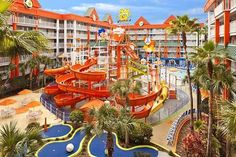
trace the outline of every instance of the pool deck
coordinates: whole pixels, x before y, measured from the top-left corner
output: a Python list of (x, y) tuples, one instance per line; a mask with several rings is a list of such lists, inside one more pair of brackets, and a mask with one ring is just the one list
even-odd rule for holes
[[(17, 108), (22, 105), (23, 101), (25, 103), (29, 103), (33, 101), (39, 101), (41, 93), (28, 93), (30, 94), (22, 95), (18, 95), (6, 98), (0, 100), (0, 102), (5, 99), (13, 99), (17, 101), (17, 102), (9, 106), (0, 106), (0, 110), (4, 108)], [(1, 117), (0, 120), (0, 126), (4, 125), (5, 124), (9, 124), (11, 121), (16, 122), (17, 122), (17, 127), (23, 130), (30, 122), (27, 117), (28, 112), (24, 112), (26, 113), (17, 114), (11, 117), (2, 119)], [(58, 124), (62, 122), (61, 119), (57, 119), (56, 116), (51, 113), (42, 105), (39, 106), (31, 108), (33, 110), (38, 111), (38, 110), (42, 111), (42, 114), (37, 121), (38, 122), (42, 125), (44, 124), (45, 118), (47, 118), (47, 123), (50, 124)]]

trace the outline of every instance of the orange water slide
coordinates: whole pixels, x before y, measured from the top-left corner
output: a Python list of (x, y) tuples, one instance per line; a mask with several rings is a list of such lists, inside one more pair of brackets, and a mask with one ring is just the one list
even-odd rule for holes
[(74, 86), (72, 82), (77, 79), (75, 77), (75, 75), (73, 73), (69, 73), (64, 75), (59, 76), (56, 80), (59, 89), (65, 92), (69, 92), (83, 94), (88, 96), (101, 97), (109, 97), (110, 95), (110, 94), (109, 90), (103, 88), (99, 89), (87, 89), (82, 87)]
[[(134, 108), (143, 106), (143, 107), (140, 111), (136, 111), (134, 110), (130, 113), (136, 118), (139, 119), (148, 117), (154, 104), (154, 102), (161, 93), (161, 88), (159, 91), (143, 96), (136, 94), (132, 94), (132, 93), (128, 95), (129, 99), (129, 105)], [(123, 105), (125, 104), (121, 104), (125, 101), (123, 101), (118, 97), (116, 97), (117, 104), (118, 103)]]
[(124, 47), (124, 49), (129, 56), (134, 60), (138, 60), (139, 58), (137, 54), (135, 53), (134, 49), (135, 45), (133, 43), (129, 43), (128, 45)]
[(127, 48), (125, 48), (127, 54), (134, 60), (138, 60), (139, 58), (137, 54), (131, 49)]
[(75, 65), (71, 67), (71, 71), (75, 74), (75, 78), (79, 80), (90, 81), (98, 82), (100, 81), (104, 81), (106, 78), (106, 73), (104, 72), (84, 72), (84, 71), (89, 69), (92, 66), (96, 64), (97, 64), (97, 59), (93, 58), (91, 58), (87, 60), (84, 65), (81, 66)]
[(58, 107), (71, 106), (73, 108), (75, 107), (76, 103), (81, 101), (87, 98), (86, 96), (82, 95), (76, 96), (72, 94), (74, 93), (62, 93), (64, 94), (59, 94), (54, 97), (54, 99), (56, 103), (56, 104)]
[(45, 74), (49, 76), (52, 76), (61, 75), (65, 73), (66, 71), (70, 69), (70, 67), (68, 66), (64, 66), (59, 68), (53, 69), (47, 69), (44, 71), (44, 75)]
[(53, 85), (50, 85), (46, 87), (43, 89), (44, 93), (48, 94), (49, 95), (56, 95), (61, 93), (63, 92), (59, 89), (57, 84)]

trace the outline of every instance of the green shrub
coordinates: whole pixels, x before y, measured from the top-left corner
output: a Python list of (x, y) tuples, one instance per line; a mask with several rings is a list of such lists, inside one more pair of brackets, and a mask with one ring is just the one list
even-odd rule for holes
[(36, 122), (31, 122), (33, 123), (28, 124), (26, 128), (26, 130), (30, 130), (34, 128), (40, 128), (40, 123)]
[[(137, 121), (135, 126), (131, 131), (130, 129), (129, 136), (129, 140), (131, 144), (138, 145), (149, 144), (152, 136), (153, 135), (152, 132), (153, 131), (151, 126), (150, 125), (143, 122)], [(124, 141), (125, 137), (125, 135), (124, 135), (122, 130), (121, 129), (123, 128), (121, 128), (116, 131), (118, 132), (116, 132), (120, 140)]]
[(73, 123), (76, 128), (77, 126), (82, 124), (84, 120), (84, 114), (79, 110), (75, 110), (71, 112), (69, 117), (72, 122)]

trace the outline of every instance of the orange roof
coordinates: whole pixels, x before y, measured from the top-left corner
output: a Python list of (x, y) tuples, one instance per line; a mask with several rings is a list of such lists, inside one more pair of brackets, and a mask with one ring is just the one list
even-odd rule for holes
[(164, 24), (169, 24), (170, 22), (171, 21), (176, 19), (177, 18), (173, 15), (170, 16), (165, 20)]
[(81, 107), (80, 106), (80, 110), (89, 110), (94, 108), (97, 109), (101, 108), (104, 104), (104, 102), (98, 99), (94, 99), (96, 100), (92, 100), (85, 104)]
[[(41, 8), (41, 6), (38, 0), (32, 0), (33, 6), (35, 8)], [(24, 0), (14, 0), (14, 1), (15, 4), (19, 4), (24, 5)], [(13, 3), (13, 5), (14, 5), (14, 4)]]
[(134, 25), (139, 25), (140, 22), (143, 22), (143, 25), (150, 25), (150, 24), (142, 15), (135, 23)]
[(205, 12), (209, 10), (210, 7), (214, 4), (216, 0), (207, 0), (206, 4), (205, 2), (204, 10)]

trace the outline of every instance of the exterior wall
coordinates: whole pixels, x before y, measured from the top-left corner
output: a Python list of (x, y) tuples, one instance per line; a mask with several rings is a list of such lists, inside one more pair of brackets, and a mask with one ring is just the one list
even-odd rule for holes
[[(82, 16), (71, 14), (61, 14), (47, 11), (40, 8), (40, 5), (37, 0), (33, 0), (33, 3), (37, 5), (30, 9), (27, 9), (24, 5), (22, 0), (16, 0), (13, 7), (10, 9), (13, 13), (8, 22), (11, 26), (18, 30), (26, 31), (29, 30), (38, 30), (44, 34), (48, 39), (50, 43), (50, 50), (52, 53), (45, 52), (42, 54), (55, 59), (58, 55), (64, 54), (69, 57), (71, 56), (71, 53), (74, 49), (79, 47), (86, 48), (90, 45), (91, 46), (95, 45), (97, 41), (98, 37), (97, 33), (99, 28), (104, 28), (109, 31), (113, 28), (117, 26), (111, 22), (113, 22), (112, 18), (108, 16), (107, 20), (100, 20), (94, 8), (91, 12), (86, 13), (86, 16)], [(135, 43), (138, 47), (137, 49), (140, 55), (144, 56), (144, 52), (143, 48), (144, 44), (144, 37), (149, 36), (156, 42), (156, 51), (160, 49), (161, 53), (161, 57), (163, 57), (164, 51), (167, 51), (168, 57), (171, 58), (175, 58), (178, 47), (181, 47), (181, 42), (180, 37), (166, 34), (165, 28), (169, 26), (168, 19), (174, 17), (170, 17), (162, 24), (151, 24), (146, 21), (142, 16), (140, 20), (144, 20), (144, 26), (139, 26), (138, 20), (134, 25), (128, 26), (126, 27), (127, 33), (130, 37), (131, 41)], [(197, 45), (197, 34), (188, 34), (187, 38), (188, 40), (187, 45), (190, 46), (188, 50), (189, 52), (193, 51), (193, 47)], [(6, 67), (9, 63), (9, 58), (0, 58), (1, 62), (0, 63), (0, 73), (5, 71)], [(183, 53), (182, 48), (180, 51)], [(159, 42), (161, 45), (159, 48)]]
[[(218, 0), (214, 1), (210, 0), (207, 0), (206, 3), (205, 8), (205, 12), (207, 12), (208, 16), (208, 27), (209, 39), (215, 41), (222, 48), (227, 46), (229, 51), (229, 57), (228, 59), (231, 64), (231, 71), (234, 73), (235, 77), (235, 81), (236, 79), (236, 0)], [(236, 100), (236, 90), (235, 88), (233, 94), (234, 100)], [(236, 84), (236, 80), (235, 82), (234, 86)]]

